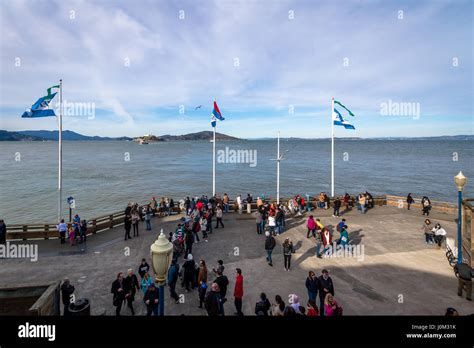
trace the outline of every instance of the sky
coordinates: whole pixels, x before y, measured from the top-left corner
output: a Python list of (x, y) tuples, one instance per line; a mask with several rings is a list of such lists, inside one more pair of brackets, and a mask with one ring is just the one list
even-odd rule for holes
[[(331, 136), (331, 98), (341, 101), (356, 115), (347, 117), (357, 130), (334, 129), (336, 136), (375, 137), (473, 134), (473, 1), (345, 1), (224, 0), (148, 1), (0, 0), (0, 77), (0, 129), (10, 130), (57, 129), (57, 118), (22, 119), (20, 115), (51, 87), (63, 78), (63, 98), (70, 111), (63, 117), (63, 128), (87, 135), (122, 136), (181, 134), (211, 129), (210, 122), (212, 103), (215, 98), (225, 119), (218, 123), (216, 131), (243, 138), (275, 137), (278, 130), (283, 137), (326, 138)], [(396, 108), (409, 102), (413, 109), (397, 115)], [(382, 111), (384, 105), (391, 105), (388, 114)], [(91, 112), (80, 111), (87, 106)]]

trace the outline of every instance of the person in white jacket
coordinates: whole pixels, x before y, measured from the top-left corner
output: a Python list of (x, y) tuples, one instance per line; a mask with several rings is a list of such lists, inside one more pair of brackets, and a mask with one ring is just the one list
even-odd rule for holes
[(433, 234), (434, 232), (434, 240), (438, 245), (439, 249), (440, 248), (442, 243), (446, 237), (447, 232), (444, 230), (438, 222), (432, 230)]

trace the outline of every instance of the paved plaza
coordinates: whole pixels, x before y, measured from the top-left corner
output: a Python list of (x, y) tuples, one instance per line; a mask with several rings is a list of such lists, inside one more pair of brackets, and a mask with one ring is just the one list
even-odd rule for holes
[[(242, 268), (244, 279), (243, 313), (254, 316), (254, 308), (260, 293), (265, 292), (272, 302), (276, 294), (287, 300), (289, 294), (297, 294), (304, 306), (308, 298), (304, 282), (310, 269), (319, 274), (324, 267), (329, 270), (335, 286), (335, 298), (344, 307), (344, 315), (443, 315), (447, 307), (455, 307), (461, 315), (474, 313), (474, 304), (457, 296), (457, 280), (444, 255), (444, 249), (426, 245), (421, 228), (423, 221), (420, 211), (408, 211), (388, 206), (371, 209), (364, 216), (353, 210), (344, 215), (352, 244), (363, 246), (364, 258), (341, 257), (320, 259), (315, 257), (315, 241), (306, 238), (306, 217), (287, 217), (287, 230), (278, 238), (273, 258), (274, 267), (268, 266), (265, 260), (264, 235), (257, 235), (253, 215), (231, 213), (224, 215), (225, 228), (214, 230), (207, 243), (202, 241), (192, 247), (194, 260), (204, 259), (208, 265), (210, 282), (214, 279), (211, 270), (219, 259), (224, 260), (226, 274), (230, 281), (225, 308), (227, 315), (235, 312), (233, 302), (234, 272), (237, 267)], [(120, 270), (125, 273), (128, 268), (136, 269), (144, 256), (150, 265), (150, 247), (162, 227), (166, 235), (175, 228), (181, 214), (165, 218), (153, 218), (151, 231), (145, 231), (144, 224), (140, 224), (140, 237), (124, 241), (123, 225), (88, 237), (87, 245), (70, 246), (60, 244), (57, 239), (21, 242), (38, 244), (39, 254), (37, 262), (21, 259), (0, 260), (0, 287), (46, 283), (60, 280), (67, 276), (76, 288), (76, 298), (85, 297), (90, 298), (92, 315), (115, 315), (112, 303), (111, 284)], [(177, 292), (184, 295), (184, 303), (176, 304), (170, 299), (167, 287), (165, 311), (166, 315), (206, 315), (205, 310), (198, 309), (198, 299), (197, 290), (185, 294), (178, 281)], [(282, 248), (281, 244), (286, 237), (291, 237), (296, 248), (290, 272), (284, 272)], [(456, 225), (453, 214), (433, 213), (430, 219), (434, 222), (440, 222), (447, 231), (449, 237), (455, 237)], [(324, 225), (335, 226), (340, 219), (331, 217), (331, 211), (318, 210), (311, 212), (315, 217), (319, 217)], [(145, 314), (141, 291), (134, 302), (137, 314)], [(124, 309), (121, 314), (129, 315), (129, 309)], [(335, 238), (339, 235), (334, 229)], [(180, 258), (180, 266), (184, 261)]]

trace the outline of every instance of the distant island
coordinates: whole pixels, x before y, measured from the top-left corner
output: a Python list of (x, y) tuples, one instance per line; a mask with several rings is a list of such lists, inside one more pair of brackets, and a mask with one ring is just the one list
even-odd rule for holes
[[(62, 131), (62, 139), (68, 141), (134, 141), (140, 143), (180, 141), (210, 141), (213, 137), (213, 131), (204, 131), (180, 135), (165, 135), (157, 136), (149, 134), (137, 137), (112, 137), (90, 136), (83, 135), (69, 130)], [(58, 131), (37, 130), (17, 131), (12, 131), (0, 130), (0, 141), (58, 141)], [(395, 140), (446, 140), (469, 141), (474, 140), (474, 135), (455, 135), (453, 136), (412, 137), (375, 137), (371, 138), (349, 137), (336, 137), (340, 140), (349, 140), (353, 141), (362, 140), (382, 140), (386, 141)], [(268, 137), (243, 139), (216, 132), (216, 138), (218, 141), (241, 140), (261, 140), (274, 141), (276, 138)], [(285, 140), (296, 140), (300, 141), (321, 140), (330, 140), (330, 138), (306, 138), (289, 137), (280, 139)]]
[[(121, 137), (115, 137), (87, 136), (68, 130), (62, 131), (62, 139), (66, 141), (123, 141), (150, 142), (175, 141), (210, 140), (213, 138), (213, 131), (204, 131), (182, 135), (164, 135), (160, 136), (150, 135), (146, 135), (134, 138), (125, 136)], [(0, 141), (58, 141), (58, 131), (37, 130), (21, 131), (12, 132), (12, 131), (0, 130)], [(216, 139), (220, 141), (227, 140), (239, 140), (241, 139), (220, 133), (216, 133)]]

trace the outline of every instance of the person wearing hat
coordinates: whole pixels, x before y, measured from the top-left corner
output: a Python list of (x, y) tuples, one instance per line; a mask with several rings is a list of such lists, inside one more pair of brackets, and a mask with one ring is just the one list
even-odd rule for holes
[(195, 262), (193, 259), (193, 255), (192, 254), (188, 254), (186, 260), (182, 266), (183, 272), (183, 284), (187, 292), (191, 291), (190, 290), (190, 284), (192, 288), (194, 283)]
[(153, 312), (154, 316), (158, 316), (159, 301), (159, 292), (157, 291), (154, 283), (151, 283), (148, 288), (148, 289), (145, 294), (143, 300), (146, 306), (147, 310), (147, 316), (151, 316)]
[(265, 242), (265, 249), (267, 254), (266, 258), (268, 265), (273, 266), (272, 261), (272, 254), (273, 250), (275, 247), (276, 243), (275, 238), (271, 235), (269, 231), (268, 231), (264, 233), (266, 237)]

